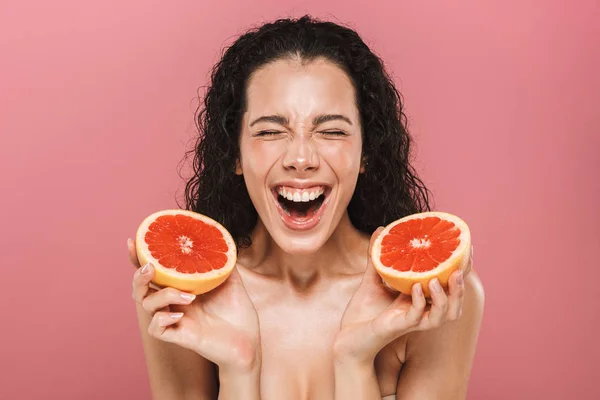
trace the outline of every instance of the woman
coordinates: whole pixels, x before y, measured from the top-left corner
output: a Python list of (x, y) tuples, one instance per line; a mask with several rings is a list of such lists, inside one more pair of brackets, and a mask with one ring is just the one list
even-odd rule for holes
[[(433, 293), (431, 305), (427, 304), (419, 284), (413, 287), (412, 296), (399, 295), (386, 288), (368, 261), (370, 245), (381, 227), (403, 216), (429, 209), (427, 191), (409, 163), (410, 142), (399, 94), (377, 58), (352, 29), (304, 17), (298, 20), (279, 20), (242, 35), (225, 53), (213, 70), (212, 81), (198, 119), (201, 136), (193, 153), (196, 174), (186, 187), (187, 209), (203, 213), (221, 222), (233, 235), (239, 247), (238, 266), (223, 285), (207, 294), (194, 297), (170, 288), (158, 289), (149, 287), (154, 271), (150, 264), (135, 271), (133, 287), (153, 395), (157, 399), (395, 399), (463, 399), (465, 395), (482, 315), (484, 291), (474, 271), (464, 277), (456, 272), (451, 278), (448, 292), (438, 290), (438, 281), (428, 282)], [(131, 262), (139, 268), (132, 240), (128, 241)]]

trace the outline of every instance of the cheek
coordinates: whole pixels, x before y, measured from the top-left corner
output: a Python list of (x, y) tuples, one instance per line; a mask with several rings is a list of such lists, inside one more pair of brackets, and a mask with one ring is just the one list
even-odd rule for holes
[(339, 179), (356, 179), (359, 173), (361, 152), (360, 146), (348, 143), (340, 143), (340, 146), (323, 146), (320, 151), (322, 157), (332, 169)]
[(282, 141), (271, 141), (267, 142), (255, 141), (246, 144), (242, 151), (242, 166), (244, 174), (251, 176), (262, 177), (265, 175), (278, 159), (281, 153)]

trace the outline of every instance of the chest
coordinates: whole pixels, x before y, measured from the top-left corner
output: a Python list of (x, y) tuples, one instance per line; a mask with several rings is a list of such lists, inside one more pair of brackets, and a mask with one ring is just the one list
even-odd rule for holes
[[(334, 375), (332, 350), (334, 341), (339, 329), (341, 319), (349, 298), (324, 298), (316, 300), (280, 299), (280, 300), (255, 304), (259, 316), (261, 331), (262, 362), (261, 387), (264, 399), (316, 400), (333, 398), (334, 388)], [(388, 346), (377, 356), (376, 369), (382, 395), (394, 394), (400, 366), (393, 346)]]

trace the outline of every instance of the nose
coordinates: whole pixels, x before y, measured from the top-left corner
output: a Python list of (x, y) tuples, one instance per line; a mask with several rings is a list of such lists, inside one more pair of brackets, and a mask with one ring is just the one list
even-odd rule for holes
[(284, 167), (287, 169), (291, 169), (302, 172), (318, 169), (319, 165), (319, 158), (314, 144), (309, 135), (299, 135), (289, 142), (283, 161)]

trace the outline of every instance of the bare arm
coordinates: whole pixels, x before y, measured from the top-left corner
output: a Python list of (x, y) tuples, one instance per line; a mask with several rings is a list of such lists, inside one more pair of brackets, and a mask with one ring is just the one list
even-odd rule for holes
[(462, 400), (466, 398), (469, 377), (475, 353), (479, 330), (483, 314), (484, 294), (481, 282), (473, 270), (465, 279), (465, 290), (462, 315), (458, 320), (447, 323), (436, 329), (432, 330), (411, 332), (408, 337), (406, 359), (399, 378), (397, 389), (397, 400), (422, 400), (437, 399)]
[(335, 384), (334, 391), (336, 400), (340, 399), (377, 399), (381, 398), (379, 386), (373, 365), (359, 363), (340, 361), (334, 361), (334, 370)]
[[(481, 283), (473, 271), (465, 279), (465, 286), (462, 316), (455, 321), (448, 322), (435, 329), (409, 332), (408, 336), (406, 361), (402, 367), (396, 391), (396, 400), (461, 400), (465, 398), (483, 312), (484, 295)], [(349, 357), (335, 360), (335, 399), (376, 399), (381, 397), (373, 363), (358, 362)]]
[[(449, 276), (447, 294), (436, 278), (427, 282), (431, 296), (431, 307), (426, 307), (426, 301), (421, 283), (413, 284), (410, 294), (394, 294), (385, 288), (369, 257), (362, 281), (345, 310), (334, 345), (335, 399), (370, 399), (381, 398), (374, 366), (375, 357), (381, 349), (398, 338), (406, 335), (408, 358), (402, 370), (397, 389), (398, 399), (457, 399), (457, 397), (439, 396), (434, 395), (444, 389), (444, 383), (455, 378), (458, 373), (460, 383), (451, 385), (449, 390), (452, 394), (455, 386), (466, 387), (468, 375), (475, 347), (483, 306), (483, 293), (480, 282), (474, 275), (463, 278), (472, 269), (472, 253), (464, 272), (458, 269)], [(375, 239), (384, 227), (380, 227), (372, 234), (369, 250), (370, 254)], [(463, 306), (466, 316), (461, 319)], [(429, 389), (429, 384), (438, 389)]]
[[(248, 298), (237, 270), (233, 271), (227, 281), (218, 288), (199, 297), (170, 288), (156, 290), (149, 288), (155, 270), (150, 264), (140, 268), (132, 242), (128, 241), (130, 261), (138, 268), (134, 274), (132, 296), (135, 302), (153, 398), (163, 400), (199, 400), (218, 399), (222, 400), (237, 399), (258, 400), (260, 396), (260, 338), (258, 334), (258, 322), (254, 307)], [(219, 377), (220, 387), (217, 387), (216, 370), (215, 365), (219, 365)]]
[(136, 304), (138, 318), (151, 388), (153, 399), (162, 400), (207, 400), (217, 399), (217, 385), (216, 372), (213, 364), (195, 352), (175, 344), (162, 341), (149, 335), (148, 328), (152, 317), (144, 310), (140, 304)]

